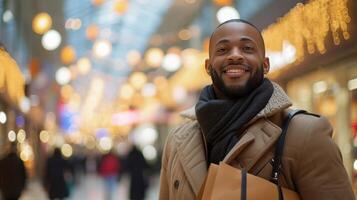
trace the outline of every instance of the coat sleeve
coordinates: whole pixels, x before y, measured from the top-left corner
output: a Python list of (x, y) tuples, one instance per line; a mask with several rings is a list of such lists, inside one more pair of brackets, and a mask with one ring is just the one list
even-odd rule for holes
[(169, 156), (171, 149), (171, 144), (170, 146), (171, 140), (171, 138), (172, 132), (167, 138), (164, 148), (163, 153), (162, 159), (162, 163), (160, 175), (160, 183), (159, 196), (159, 200), (168, 200), (170, 195), (169, 194), (169, 184), (168, 175), (167, 177), (168, 171), (169, 159), (170, 156)]
[(332, 128), (327, 119), (323, 117), (318, 118), (310, 116), (304, 127), (301, 127), (301, 130), (305, 130), (303, 134), (307, 134), (301, 150), (301, 154), (298, 161), (298, 170), (295, 181), (297, 189), (302, 200), (315, 200), (319, 199), (328, 200), (351, 200), (355, 199), (353, 191), (347, 174), (342, 161), (342, 157), (339, 148), (333, 141), (331, 137), (332, 133)]

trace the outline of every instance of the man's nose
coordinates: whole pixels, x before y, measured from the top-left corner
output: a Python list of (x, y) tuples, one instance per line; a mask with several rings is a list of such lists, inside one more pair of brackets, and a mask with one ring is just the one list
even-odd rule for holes
[(233, 62), (242, 61), (243, 59), (243, 57), (240, 50), (238, 49), (240, 48), (233, 48), (228, 56), (228, 60)]

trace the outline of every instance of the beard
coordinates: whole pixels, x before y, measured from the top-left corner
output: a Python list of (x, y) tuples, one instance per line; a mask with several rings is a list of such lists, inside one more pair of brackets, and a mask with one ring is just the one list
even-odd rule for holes
[(245, 86), (232, 86), (230, 87), (225, 84), (222, 77), (214, 70), (212, 66), (211, 65), (209, 71), (210, 69), (211, 78), (213, 85), (227, 97), (230, 99), (238, 99), (247, 95), (250, 93), (260, 85), (262, 84), (264, 77), (263, 66), (259, 67), (256, 71), (255, 73), (251, 73), (249, 78)]

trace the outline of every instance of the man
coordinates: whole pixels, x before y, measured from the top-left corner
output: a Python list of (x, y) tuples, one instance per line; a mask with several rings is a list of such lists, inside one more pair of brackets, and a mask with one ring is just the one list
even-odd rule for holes
[(11, 143), (9, 148), (9, 152), (5, 157), (0, 160), (0, 190), (5, 200), (14, 200), (19, 199), (19, 198), (25, 187), (26, 183), (26, 179), (27, 177), (25, 167), (23, 161), (18, 157), (16, 143)]
[[(272, 161), (276, 142), (281, 132), (282, 121), (287, 115), (291, 103), (288, 97), (280, 87), (263, 76), (269, 72), (269, 60), (265, 55), (264, 41), (259, 30), (249, 22), (235, 19), (226, 22), (218, 26), (210, 38), (209, 51), (209, 57), (205, 63), (205, 69), (211, 77), (213, 84), (204, 88), (195, 107), (181, 113), (187, 120), (171, 132), (167, 140), (163, 155), (160, 185), (160, 199), (195, 199), (207, 174), (208, 164), (223, 161), (234, 167), (247, 169), (249, 173), (270, 180), (272, 169)], [(317, 116), (301, 114), (294, 117), (290, 123), (285, 142), (285, 146), (282, 159), (282, 167), (279, 181), (282, 186), (297, 192), (301, 199), (308, 200), (349, 200), (355, 198), (345, 170), (339, 150), (331, 138), (332, 128), (326, 118)]]

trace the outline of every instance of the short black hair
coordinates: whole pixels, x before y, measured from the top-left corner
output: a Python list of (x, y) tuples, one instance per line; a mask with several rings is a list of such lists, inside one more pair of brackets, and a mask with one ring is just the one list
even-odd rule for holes
[(263, 55), (265, 55), (265, 45), (263, 37), (261, 33), (261, 30), (255, 26), (255, 25), (248, 21), (241, 19), (232, 19), (228, 20), (218, 25), (215, 29), (211, 35), (210, 39), (211, 37), (212, 39), (212, 37), (218, 28), (225, 24), (234, 22), (239, 23), (244, 23), (249, 25), (256, 29), (259, 34), (260, 37), (262, 42), (263, 48)]

